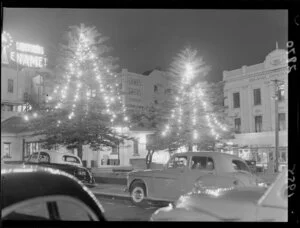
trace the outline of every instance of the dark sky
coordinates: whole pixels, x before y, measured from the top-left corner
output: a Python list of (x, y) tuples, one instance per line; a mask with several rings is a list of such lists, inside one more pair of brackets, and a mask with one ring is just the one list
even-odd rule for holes
[(54, 55), (57, 44), (63, 42), (63, 34), (67, 31), (69, 26), (76, 25), (83, 23), (88, 26), (95, 26), (99, 32), (111, 39), (106, 43), (114, 48), (110, 55), (119, 58), (120, 69), (125, 68), (132, 72), (141, 73), (158, 66), (167, 69), (175, 55), (186, 45), (190, 45), (202, 55), (206, 63), (211, 66), (212, 70), (208, 76), (208, 80), (217, 81), (222, 78), (222, 71), (235, 69), (245, 65), (250, 65), (263, 62), (267, 54), (275, 49), (276, 40), (281, 48), (285, 48), (288, 37), (288, 10), (201, 10), (145, 9), (43, 9), (28, 9), (4, 8), (4, 14), (3, 21), (5, 30), (10, 33), (15, 40), (38, 44), (45, 47)]

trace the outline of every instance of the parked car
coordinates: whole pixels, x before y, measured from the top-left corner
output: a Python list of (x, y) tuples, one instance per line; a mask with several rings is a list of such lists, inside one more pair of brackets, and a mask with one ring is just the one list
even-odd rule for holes
[(196, 181), (201, 178), (203, 185), (209, 184), (213, 184), (217, 186), (256, 186), (260, 184), (261, 180), (251, 172), (244, 160), (236, 156), (215, 152), (188, 152), (184, 153), (178, 153), (172, 156), (164, 167), (163, 169), (157, 170), (134, 171), (129, 173), (127, 181), (127, 188), (126, 190), (130, 192), (131, 198), (134, 204), (141, 205), (145, 203), (147, 199), (163, 201), (174, 201), (181, 195), (191, 191)]
[(251, 188), (247, 187), (243, 188), (223, 189), (208, 188), (205, 192), (194, 189), (194, 191), (179, 198), (177, 202), (171, 204), (167, 207), (158, 209), (151, 217), (150, 221), (245, 221), (270, 222), (272, 221), (287, 222), (288, 214), (288, 190), (287, 173), (286, 170), (279, 175), (274, 183), (265, 191), (261, 188)]
[(34, 166), (25, 166), (21, 168), (17, 165), (7, 165), (3, 164), (1, 168), (1, 207), (2, 221), (9, 220), (56, 220), (105, 221), (104, 211), (101, 205), (91, 191), (73, 176), (65, 172), (56, 169)]
[[(83, 164), (80, 158), (77, 156), (73, 154), (69, 153), (65, 153), (54, 151), (38, 151), (40, 152), (36, 152), (30, 155), (27, 161), (30, 162), (43, 162), (43, 159), (47, 162), (50, 157), (50, 159), (51, 163), (62, 164), (68, 164), (80, 166), (83, 166)], [(40, 157), (39, 159), (39, 155), (43, 155)], [(44, 154), (48, 154), (44, 156), (43, 157)]]
[(94, 187), (96, 184), (93, 175), (90, 170), (82, 166), (82, 162), (79, 157), (70, 153), (64, 153), (53, 151), (39, 151), (31, 154), (27, 161), (15, 161), (5, 162), (5, 164), (9, 164), (32, 165), (36, 165), (44, 167), (48, 167), (58, 169), (66, 172), (73, 175), (89, 187)]

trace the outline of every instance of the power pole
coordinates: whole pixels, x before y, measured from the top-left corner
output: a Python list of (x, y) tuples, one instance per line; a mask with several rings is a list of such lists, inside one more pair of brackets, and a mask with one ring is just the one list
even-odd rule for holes
[(280, 156), (278, 148), (279, 142), (279, 129), (278, 112), (278, 108), (279, 90), (279, 86), (281, 81), (277, 79), (271, 81), (275, 82), (274, 83), (275, 91), (274, 101), (275, 113), (275, 157), (275, 170), (273, 170), (277, 173), (279, 170), (279, 158)]

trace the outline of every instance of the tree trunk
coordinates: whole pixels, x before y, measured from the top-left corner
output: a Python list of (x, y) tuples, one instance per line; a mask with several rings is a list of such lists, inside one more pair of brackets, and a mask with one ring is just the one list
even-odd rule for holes
[(155, 150), (148, 150), (148, 152), (146, 158), (146, 165), (147, 169), (150, 169), (151, 168), (152, 158), (154, 151)]
[(188, 146), (188, 152), (192, 152), (193, 150), (193, 144), (191, 142)]
[(82, 161), (83, 153), (83, 145), (81, 144), (80, 143), (77, 147), (77, 155)]

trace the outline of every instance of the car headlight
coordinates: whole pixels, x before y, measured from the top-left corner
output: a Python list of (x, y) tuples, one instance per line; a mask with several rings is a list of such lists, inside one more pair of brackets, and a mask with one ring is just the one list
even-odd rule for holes
[(269, 186), (265, 183), (263, 182), (259, 182), (256, 184), (260, 187), (268, 188), (267, 187)]

